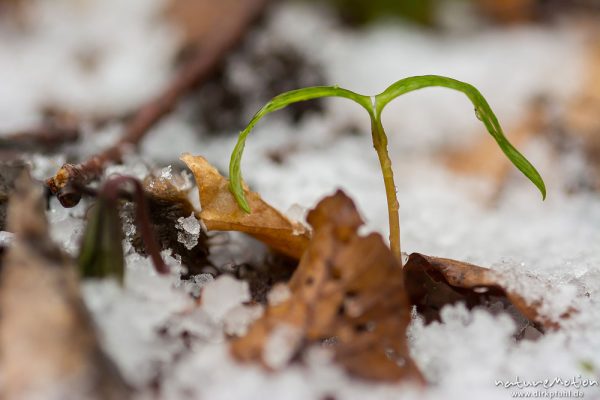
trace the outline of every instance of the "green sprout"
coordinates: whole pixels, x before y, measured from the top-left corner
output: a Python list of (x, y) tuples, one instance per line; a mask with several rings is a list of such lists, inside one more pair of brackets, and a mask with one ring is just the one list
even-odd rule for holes
[(83, 278), (103, 278), (113, 276), (122, 284), (124, 279), (125, 267), (125, 262), (122, 244), (123, 235), (121, 220), (119, 216), (119, 207), (121, 200), (126, 199), (135, 202), (136, 224), (142, 238), (146, 251), (152, 260), (155, 270), (160, 274), (169, 274), (169, 268), (164, 262), (160, 254), (160, 246), (153, 231), (149, 210), (142, 183), (135, 178), (130, 176), (117, 175), (106, 180), (99, 191), (81, 186), (64, 192), (68, 193), (89, 194), (96, 197), (97, 201), (92, 209), (83, 236), (78, 259), (80, 273)]
[(399, 208), (393, 174), (392, 165), (387, 148), (388, 140), (381, 121), (381, 114), (386, 105), (403, 94), (428, 87), (443, 87), (459, 91), (466, 95), (473, 104), (477, 118), (482, 121), (488, 131), (508, 158), (541, 192), (543, 199), (547, 196), (543, 179), (533, 166), (506, 138), (496, 116), (483, 96), (473, 85), (450, 78), (434, 75), (407, 77), (398, 81), (376, 96), (365, 96), (337, 86), (324, 86), (304, 88), (283, 93), (273, 98), (255, 114), (248, 125), (239, 135), (237, 143), (231, 155), (229, 170), (230, 178), (230, 189), (241, 209), (248, 213), (251, 212), (243, 190), (241, 168), (241, 160), (247, 136), (261, 118), (294, 103), (325, 97), (341, 97), (351, 100), (360, 105), (366, 110), (370, 118), (373, 143), (378, 156), (383, 176), (387, 199), (390, 234), (390, 249), (401, 261), (400, 229), (398, 212)]
[(125, 266), (125, 262), (122, 244), (123, 235), (118, 208), (114, 203), (103, 198), (99, 198), (92, 208), (82, 241), (78, 261), (81, 277), (86, 278), (101, 278), (113, 276), (122, 284), (124, 279)]

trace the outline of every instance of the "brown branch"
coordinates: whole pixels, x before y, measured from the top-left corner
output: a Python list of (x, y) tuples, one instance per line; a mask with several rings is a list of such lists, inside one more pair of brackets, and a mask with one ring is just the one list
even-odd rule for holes
[(104, 151), (79, 164), (66, 164), (61, 167), (54, 176), (48, 179), (46, 183), (52, 193), (56, 195), (64, 207), (74, 207), (79, 201), (81, 196), (71, 190), (63, 192), (63, 188), (71, 188), (86, 184), (100, 177), (108, 164), (121, 162), (125, 150), (138, 144), (154, 125), (174, 109), (180, 98), (193, 88), (210, 78), (226, 55), (240, 42), (249, 26), (261, 13), (269, 0), (246, 0), (249, 4), (245, 9), (245, 13), (238, 18), (229, 19), (225, 18), (219, 29), (212, 32), (210, 36), (206, 38), (195, 57), (182, 67), (171, 83), (157, 97), (141, 107), (126, 126), (122, 137), (116, 144)]
[(50, 124), (27, 130), (11, 133), (4, 134), (0, 135), (0, 149), (21, 149), (41, 148), (50, 150), (67, 143), (71, 143), (77, 141), (80, 135), (78, 127), (67, 125), (54, 125)]

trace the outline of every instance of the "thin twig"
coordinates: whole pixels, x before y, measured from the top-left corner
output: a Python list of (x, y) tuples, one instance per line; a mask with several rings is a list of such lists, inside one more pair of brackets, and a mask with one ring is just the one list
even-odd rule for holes
[(71, 143), (77, 141), (80, 135), (80, 130), (76, 127), (68, 125), (63, 126), (51, 125), (46, 125), (18, 132), (4, 134), (0, 135), (0, 149), (27, 149), (40, 147), (46, 149), (53, 149), (67, 143)]
[(64, 207), (74, 207), (79, 201), (81, 196), (74, 193), (62, 193), (63, 189), (67, 187), (74, 188), (80, 185), (84, 185), (100, 177), (108, 164), (121, 162), (124, 152), (132, 146), (137, 146), (141, 140), (155, 124), (174, 109), (180, 98), (192, 89), (209, 78), (215, 71), (219, 64), (243, 37), (250, 24), (258, 17), (269, 0), (245, 0), (251, 1), (253, 5), (247, 7), (245, 15), (238, 19), (232, 19), (224, 21), (224, 25), (204, 41), (196, 56), (187, 63), (182, 68), (165, 90), (154, 99), (141, 107), (126, 126), (122, 137), (116, 144), (104, 151), (79, 164), (64, 164), (55, 175), (47, 180), (46, 184), (57, 197)]

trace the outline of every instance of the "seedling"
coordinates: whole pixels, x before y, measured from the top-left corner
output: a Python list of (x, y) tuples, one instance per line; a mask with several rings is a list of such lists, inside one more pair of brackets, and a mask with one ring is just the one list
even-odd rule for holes
[[(156, 270), (160, 274), (165, 274), (170, 271), (160, 255), (160, 248), (152, 231), (148, 209), (142, 185), (137, 179), (127, 176), (117, 176), (108, 179), (97, 194), (94, 190), (80, 187), (78, 191), (98, 196), (85, 231), (78, 261), (81, 276), (85, 278), (92, 277), (101, 278), (114, 275), (121, 283), (123, 281), (125, 264), (122, 246), (122, 232), (121, 223), (118, 213), (119, 200), (124, 197), (132, 198), (136, 204), (136, 224), (141, 233), (142, 238)], [(133, 196), (121, 190), (127, 185), (133, 189)]]
[(496, 116), (483, 96), (473, 85), (450, 78), (434, 75), (407, 77), (398, 81), (376, 96), (365, 96), (337, 86), (324, 86), (304, 88), (283, 93), (273, 98), (255, 114), (248, 125), (240, 134), (236, 145), (232, 153), (229, 167), (230, 179), (230, 189), (240, 207), (247, 213), (251, 212), (242, 187), (241, 161), (246, 139), (258, 121), (268, 114), (294, 103), (325, 97), (339, 97), (351, 100), (363, 107), (370, 117), (373, 143), (378, 156), (383, 176), (387, 199), (390, 235), (390, 248), (400, 261), (401, 259), (400, 230), (398, 205), (391, 161), (387, 149), (388, 140), (381, 121), (382, 111), (391, 101), (404, 94), (427, 87), (444, 87), (464, 93), (474, 105), (477, 118), (482, 121), (488, 131), (508, 158), (540, 191), (544, 200), (546, 195), (544, 180), (533, 166), (506, 138)]

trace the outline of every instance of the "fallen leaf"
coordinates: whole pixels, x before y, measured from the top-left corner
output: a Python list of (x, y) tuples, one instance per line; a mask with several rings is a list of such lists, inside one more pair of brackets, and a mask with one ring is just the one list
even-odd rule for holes
[[(526, 293), (522, 293), (507, 286), (506, 281), (501, 272), (454, 260), (427, 256), (419, 253), (412, 253), (404, 267), (405, 277), (405, 283), (411, 303), (417, 307), (417, 311), (425, 317), (426, 321), (439, 320), (439, 312), (443, 306), (464, 301), (469, 308), (479, 305), (486, 304), (489, 299), (505, 299), (511, 304), (527, 319), (533, 322), (535, 326), (541, 329), (559, 329), (561, 319), (566, 318), (574, 310), (567, 310), (557, 319), (548, 316), (539, 311), (543, 306), (544, 299), (529, 300)], [(532, 276), (523, 275), (523, 279), (527, 278), (538, 287), (546, 284)]]
[(89, 399), (122, 399), (130, 397), (130, 390), (115, 366), (102, 350), (90, 316), (81, 298), (76, 266), (72, 259), (49, 240), (48, 223), (45, 217), (41, 186), (35, 186), (28, 175), (22, 175), (17, 182), (10, 200), (7, 224), (15, 236), (3, 259), (0, 283), (0, 368), (2, 375), (1, 398), (11, 399), (34, 398)]
[(239, 231), (250, 235), (277, 251), (294, 258), (299, 259), (306, 248), (310, 239), (310, 234), (307, 228), (300, 223), (292, 221), (267, 203), (257, 193), (244, 189), (253, 213), (245, 213), (238, 205), (230, 191), (228, 181), (203, 157), (184, 154), (181, 158), (192, 171), (198, 186), (202, 210), (199, 214), (199, 217), (209, 231)]
[(286, 365), (310, 346), (325, 342), (333, 351), (334, 359), (352, 375), (366, 379), (389, 381), (411, 379), (419, 382), (423, 379), (409, 355), (406, 339), (406, 328), (410, 319), (410, 306), (405, 292), (402, 269), (380, 235), (359, 236), (356, 231), (363, 223), (352, 201), (339, 190), (335, 195), (325, 198), (309, 214), (307, 218), (314, 230), (314, 235), (289, 283), (289, 296), (282, 301), (268, 306), (263, 316), (251, 326), (247, 335), (232, 341), (232, 352), (237, 359), (244, 361), (259, 361), (268, 368), (277, 369)]

